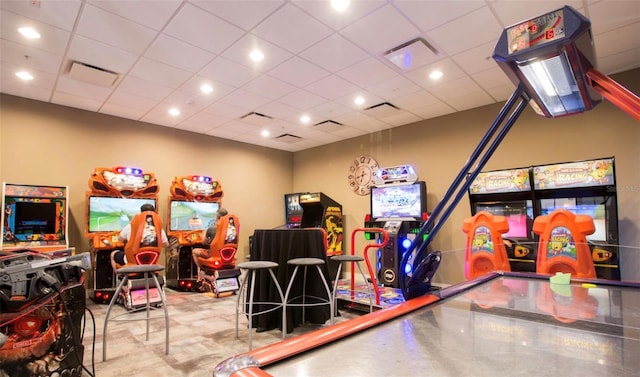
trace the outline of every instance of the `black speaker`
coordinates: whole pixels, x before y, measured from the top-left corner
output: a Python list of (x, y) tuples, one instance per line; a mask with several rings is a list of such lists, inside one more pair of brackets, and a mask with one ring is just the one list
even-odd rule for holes
[(107, 289), (115, 289), (114, 275), (110, 260), (110, 255), (113, 250), (97, 250), (95, 253), (94, 278), (94, 290)]

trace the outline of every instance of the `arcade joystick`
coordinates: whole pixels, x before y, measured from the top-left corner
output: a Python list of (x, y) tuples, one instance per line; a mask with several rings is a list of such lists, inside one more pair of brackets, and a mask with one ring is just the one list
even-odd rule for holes
[(405, 297), (407, 300), (424, 295), (426, 293), (431, 290), (431, 281), (439, 266), (441, 259), (441, 251), (433, 251), (420, 261), (407, 284), (407, 291)]

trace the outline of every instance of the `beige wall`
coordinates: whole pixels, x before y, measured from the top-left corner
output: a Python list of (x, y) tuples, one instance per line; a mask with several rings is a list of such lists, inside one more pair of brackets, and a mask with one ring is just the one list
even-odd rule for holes
[(248, 238), (255, 228), (271, 228), (283, 223), (282, 194), (292, 190), (292, 153), (251, 145), (133, 121), (11, 96), (3, 95), (0, 99), (0, 139), (1, 143), (0, 164), (0, 180), (8, 183), (62, 186), (69, 186), (70, 205), (69, 241), (79, 251), (88, 251), (88, 239), (84, 237), (86, 218), (85, 194), (88, 190), (88, 180), (96, 167), (134, 166), (155, 174), (160, 187), (158, 211), (165, 219), (170, 185), (175, 176), (195, 174), (207, 175), (219, 180), (224, 191), (223, 206), (238, 216), (241, 223), (241, 258), (248, 254)]
[[(488, 106), (417, 123), (296, 153), (294, 157), (294, 190), (299, 191), (323, 191), (344, 206), (346, 235), (356, 227), (363, 225), (363, 218), (369, 210), (369, 196), (359, 197), (351, 191), (347, 183), (347, 173), (351, 160), (362, 154), (372, 155), (383, 167), (409, 163), (416, 168), (420, 179), (427, 182), (429, 212), (435, 207), (501, 109), (500, 104)], [(629, 245), (621, 253), (623, 278), (640, 281), (640, 179), (640, 123), (605, 100), (592, 111), (575, 116), (553, 119), (538, 117), (528, 106), (483, 170), (503, 169), (543, 164), (614, 156), (616, 160), (620, 233), (620, 245)], [(460, 228), (464, 218), (470, 215), (469, 199), (465, 196), (433, 241), (433, 247), (444, 252), (443, 262), (435, 279), (448, 284), (464, 280), (463, 271), (465, 235)], [(617, 80), (635, 93), (640, 93), (640, 69), (615, 76)], [(361, 254), (365, 243), (356, 242), (355, 251)]]
[[(160, 185), (160, 213), (165, 217), (169, 185), (176, 175), (195, 174), (209, 175), (220, 181), (225, 192), (223, 205), (239, 216), (242, 224), (240, 258), (248, 253), (248, 237), (257, 228), (270, 228), (283, 224), (283, 193), (304, 191), (322, 191), (342, 204), (345, 217), (346, 250), (350, 250), (350, 231), (363, 225), (363, 218), (369, 210), (369, 198), (355, 195), (348, 187), (347, 171), (352, 158), (368, 153), (384, 166), (408, 163), (415, 166), (421, 180), (427, 181), (429, 210), (433, 209), (500, 110), (501, 105), (492, 105), (371, 134), (293, 154), (192, 133), (10, 96), (2, 95), (0, 99), (0, 181), (13, 183), (70, 186), (70, 243), (81, 251), (86, 250), (87, 241), (84, 236), (85, 212), (85, 194), (89, 177), (95, 168), (131, 165), (155, 173)], [(616, 171), (620, 192), (618, 197), (621, 244), (637, 248), (624, 248), (622, 270), (624, 279), (640, 280), (640, 183), (640, 129), (638, 122), (606, 101), (591, 112), (561, 119), (547, 119), (536, 116), (528, 107), (484, 170), (499, 169), (612, 156), (616, 157)], [(460, 223), (471, 213), (466, 195), (433, 242), (434, 247), (445, 252), (442, 266), (437, 276), (440, 282), (453, 283), (463, 280), (463, 257), (464, 237)], [(613, 77), (635, 93), (640, 92), (640, 69)], [(358, 239), (354, 248), (360, 255), (365, 243)]]

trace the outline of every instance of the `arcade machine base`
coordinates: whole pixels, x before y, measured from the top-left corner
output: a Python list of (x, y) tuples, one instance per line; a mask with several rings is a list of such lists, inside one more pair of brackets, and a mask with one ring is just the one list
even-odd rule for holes
[(167, 287), (177, 291), (192, 292), (198, 292), (197, 275), (197, 268), (192, 257), (192, 247), (181, 246), (178, 250), (171, 253), (167, 262), (166, 269), (166, 281)]
[[(136, 277), (127, 279), (127, 284), (123, 288), (123, 292), (121, 292), (117, 302), (121, 304), (129, 311), (134, 311), (146, 307), (147, 297), (146, 299), (145, 279)], [(161, 291), (164, 285), (164, 278), (161, 276), (157, 276), (160, 286), (159, 288), (151, 278), (149, 281), (149, 302), (152, 307), (161, 307), (162, 303), (161, 296)]]
[(234, 268), (233, 269), (217, 270), (202, 269), (196, 284), (200, 292), (210, 292), (214, 294), (219, 298), (221, 294), (228, 293), (234, 294), (240, 289), (239, 277), (241, 273), (240, 269)]

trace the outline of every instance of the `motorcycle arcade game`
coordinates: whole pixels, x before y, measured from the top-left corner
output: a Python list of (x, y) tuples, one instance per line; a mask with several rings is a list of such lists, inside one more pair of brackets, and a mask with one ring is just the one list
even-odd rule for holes
[[(124, 250), (125, 244), (119, 238), (120, 231), (139, 213), (143, 204), (152, 204), (157, 209), (159, 186), (153, 173), (146, 173), (139, 169), (126, 167), (116, 167), (114, 168), (96, 168), (89, 181), (90, 190), (86, 194), (86, 235), (89, 239), (92, 259), (93, 301), (100, 304), (108, 304), (116, 290), (117, 284), (116, 275), (111, 265), (110, 258), (111, 253), (116, 250)], [(131, 310), (146, 305), (145, 284), (145, 279), (132, 277), (128, 279), (123, 299), (125, 308)], [(155, 283), (150, 280), (150, 302), (155, 305), (161, 303), (159, 287), (155, 287)], [(164, 279), (159, 278), (161, 286)]]
[(168, 238), (177, 244), (177, 248), (170, 250), (167, 261), (167, 286), (173, 289), (183, 291), (208, 291), (214, 293), (218, 296), (225, 292), (236, 292), (239, 286), (238, 279), (240, 271), (233, 266), (229, 268), (214, 269), (210, 270), (203, 268), (205, 274), (199, 280), (197, 268), (192, 256), (192, 249), (197, 248), (210, 248), (209, 244), (204, 244), (204, 233), (208, 228), (216, 223), (216, 214), (221, 205), (221, 200), (224, 194), (220, 183), (207, 176), (194, 176), (176, 176), (170, 189), (168, 216)]

